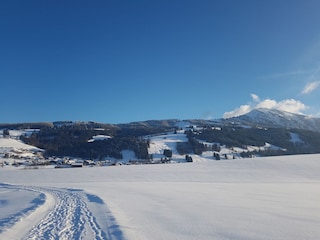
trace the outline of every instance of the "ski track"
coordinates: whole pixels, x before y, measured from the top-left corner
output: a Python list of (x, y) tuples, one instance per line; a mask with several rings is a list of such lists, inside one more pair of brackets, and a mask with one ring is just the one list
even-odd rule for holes
[[(15, 224), (20, 221), (21, 218), (28, 215), (33, 212), (41, 205), (45, 203), (46, 200), (46, 196), (43, 192), (35, 191), (41, 194), (37, 197), (38, 198), (33, 199), (30, 206), (5, 218), (1, 219), (0, 220), (0, 234), (5, 231), (6, 228), (10, 228), (11, 227)], [(23, 190), (30, 191), (34, 191), (34, 190), (27, 187), (22, 186), (18, 186), (0, 183), (0, 188), (4, 189), (8, 189), (8, 191), (1, 193), (11, 192), (12, 190), (16, 191)]]
[[(18, 189), (39, 192), (41, 197), (46, 196), (43, 194), (49, 194), (53, 196), (55, 200), (54, 208), (49, 211), (48, 215), (39, 221), (28, 233), (23, 239), (26, 240), (55, 240), (84, 239), (109, 240), (118, 239), (123, 239), (123, 236), (118, 226), (116, 235), (112, 230), (115, 225), (114, 216), (105, 216), (104, 222), (108, 225), (103, 228), (99, 225), (96, 218), (89, 208), (87, 203), (92, 202), (89, 198), (98, 200), (95, 204), (96, 211), (110, 213), (106, 205), (98, 196), (85, 193), (82, 189), (47, 188), (28, 186), (24, 186), (1, 184), (2, 187), (13, 189)], [(44, 204), (45, 200), (39, 202), (31, 208), (17, 214), (7, 226), (12, 227), (14, 221), (17, 222), (19, 218), (21, 218), (31, 212), (36, 211), (38, 206)]]
[(48, 216), (41, 220), (41, 222), (31, 230), (29, 234), (25, 239), (35, 239), (33, 240), (42, 239), (86, 239), (90, 238), (99, 240), (100, 239), (107, 239), (107, 235), (100, 227), (87, 206), (85, 196), (81, 190), (55, 189), (46, 189), (46, 191), (55, 196), (57, 202), (53, 210), (49, 214)]

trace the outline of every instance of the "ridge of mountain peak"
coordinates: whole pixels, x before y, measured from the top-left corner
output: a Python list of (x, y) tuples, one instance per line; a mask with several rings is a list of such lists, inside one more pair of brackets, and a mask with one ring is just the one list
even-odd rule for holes
[(306, 115), (293, 113), (285, 111), (274, 109), (261, 108), (257, 108), (243, 115), (230, 119), (231, 121), (235, 121), (244, 124), (253, 125), (257, 125), (265, 127), (278, 127), (302, 129), (320, 132), (320, 118), (311, 117)]

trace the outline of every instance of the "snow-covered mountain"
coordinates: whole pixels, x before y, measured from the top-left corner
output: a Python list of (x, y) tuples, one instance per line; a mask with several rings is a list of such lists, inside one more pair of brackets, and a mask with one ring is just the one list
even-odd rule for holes
[(227, 119), (227, 122), (233, 122), (246, 125), (252, 125), (266, 127), (278, 127), (290, 129), (302, 129), (320, 132), (320, 118), (317, 118), (304, 115), (291, 113), (274, 109), (267, 109), (261, 108), (259, 109), (255, 109), (248, 113), (234, 118)]

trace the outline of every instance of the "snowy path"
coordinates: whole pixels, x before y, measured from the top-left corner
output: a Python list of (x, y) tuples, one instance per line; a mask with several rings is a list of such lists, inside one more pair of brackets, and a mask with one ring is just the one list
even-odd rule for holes
[[(8, 219), (6, 224), (9, 228), (9, 231), (5, 231), (1, 237), (7, 237), (12, 239), (17, 237), (17, 235), (10, 235), (10, 230), (17, 228), (17, 230), (23, 229), (23, 225), (27, 227), (30, 215), (37, 215), (39, 217), (32, 217), (33, 228), (21, 237), (23, 239), (33, 240), (46, 239), (98, 239), (123, 239), (122, 234), (114, 223), (114, 219), (111, 215), (103, 201), (98, 196), (89, 194), (79, 189), (68, 189), (33, 187), (29, 187), (14, 185), (3, 185), (2, 183), (1, 187), (7, 190), (26, 191), (33, 191), (39, 193), (39, 197), (33, 200), (34, 204), (30, 207), (26, 209), (20, 210), (15, 214), (15, 219)], [(37, 211), (44, 205), (47, 211), (47, 215), (40, 218)], [(46, 203), (44, 196), (48, 199), (50, 197), (54, 199), (52, 206), (50, 208), (50, 203)], [(13, 225), (14, 221), (18, 224)], [(17, 227), (17, 225), (22, 225)]]

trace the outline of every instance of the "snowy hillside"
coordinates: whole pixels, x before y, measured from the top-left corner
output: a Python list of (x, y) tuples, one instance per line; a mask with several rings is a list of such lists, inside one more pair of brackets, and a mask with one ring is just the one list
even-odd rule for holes
[(279, 127), (295, 129), (304, 129), (314, 131), (320, 131), (320, 119), (304, 115), (295, 114), (287, 112), (274, 109), (266, 109), (260, 108), (262, 109), (255, 109), (250, 112), (246, 114), (241, 116), (228, 119), (227, 121), (239, 122), (243, 124), (254, 125), (260, 125), (270, 127)]
[(177, 143), (180, 142), (186, 142), (188, 141), (185, 134), (181, 132), (175, 134), (171, 133), (162, 135), (156, 135), (151, 137), (147, 137), (150, 141), (150, 145), (148, 150), (149, 154), (153, 154), (153, 160), (155, 161), (157, 160), (165, 157), (163, 154), (165, 149), (166, 150), (171, 150), (172, 152), (172, 158), (176, 161), (184, 161), (184, 156), (182, 156), (178, 153), (177, 148)]
[(23, 131), (10, 131), (10, 136), (8, 137), (0, 137), (0, 159), (5, 157), (6, 161), (9, 162), (13, 163), (14, 161), (12, 160), (17, 160), (21, 159), (28, 160), (32, 160), (42, 158), (42, 154), (43, 150), (33, 146), (26, 144), (19, 140), (17, 140), (21, 134), (25, 134), (25, 132)]
[[(192, 159), (193, 162), (198, 162), (216, 160), (220, 160), (237, 159), (242, 158), (241, 153), (245, 153), (249, 156), (254, 157), (257, 152), (261, 152), (271, 150), (286, 152), (284, 148), (265, 142), (264, 145), (258, 146), (251, 146), (249, 145), (244, 148), (238, 147), (228, 147), (217, 142), (208, 142), (200, 140), (196, 140), (200, 143), (208, 147), (215, 145), (219, 145), (219, 151), (209, 150), (204, 151), (199, 155), (192, 153), (187, 153)], [(150, 141), (148, 152), (152, 156), (153, 162), (157, 162), (161, 159), (165, 158), (164, 151), (167, 150), (173, 151), (172, 152), (171, 162), (186, 162), (186, 155), (181, 155), (177, 149), (177, 143), (187, 143), (188, 139), (185, 133), (185, 131), (190, 124), (187, 122), (179, 122), (178, 124), (181, 129), (184, 129), (173, 133), (169, 133), (150, 136), (144, 137)], [(292, 133), (292, 137), (291, 141), (296, 142), (302, 141), (299, 139), (299, 135)], [(203, 128), (195, 126), (192, 126), (193, 131), (202, 132)], [(219, 155), (219, 158), (214, 156)]]
[(220, 239), (258, 239), (262, 240), (279, 239), (299, 240), (304, 239), (318, 239), (320, 232), (319, 226), (320, 222), (320, 155), (299, 155), (295, 156), (276, 157), (222, 161), (208, 161), (200, 163), (151, 165), (65, 169), (50, 168), (35, 170), (19, 170), (19, 168), (5, 167), (0, 169), (0, 239), (109, 239), (146, 240), (181, 239), (190, 240), (199, 239), (203, 240)]
[(3, 149), (15, 149), (28, 150), (32, 150), (39, 151), (40, 149), (30, 145), (24, 143), (19, 140), (14, 139), (10, 138), (1, 138), (0, 136), (0, 148)]

